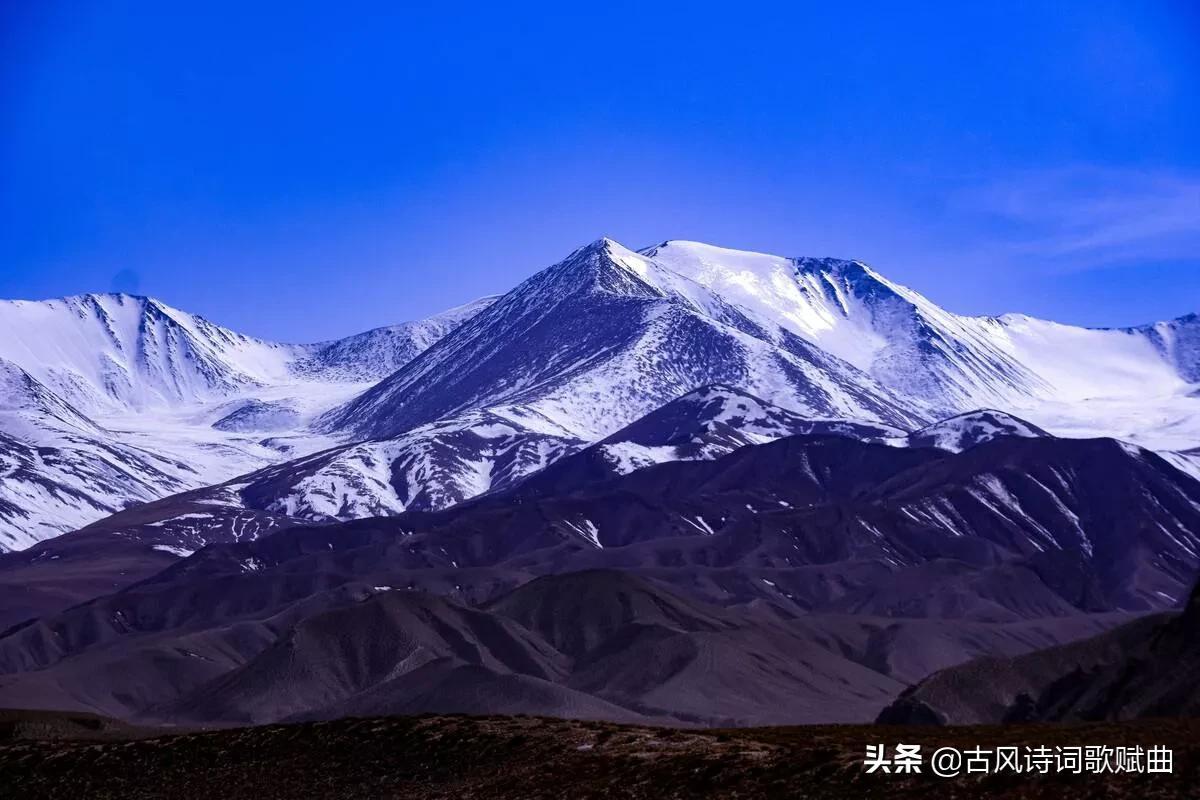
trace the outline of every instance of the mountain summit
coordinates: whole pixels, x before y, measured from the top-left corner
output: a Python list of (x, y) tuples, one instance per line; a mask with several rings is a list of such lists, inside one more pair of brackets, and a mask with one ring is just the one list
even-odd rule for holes
[(725, 383), (772, 402), (813, 416), (853, 418), (905, 427), (925, 419), (922, 402), (897, 396), (862, 371), (823, 350), (753, 308), (724, 296), (719, 285), (709, 286), (654, 259), (602, 238), (527, 280), (391, 377), (323, 420), (324, 429), (366, 437), (390, 436), (453, 412), (482, 408), (538, 421), (552, 431), (593, 439), (602, 437), (668, 401), (700, 386)]

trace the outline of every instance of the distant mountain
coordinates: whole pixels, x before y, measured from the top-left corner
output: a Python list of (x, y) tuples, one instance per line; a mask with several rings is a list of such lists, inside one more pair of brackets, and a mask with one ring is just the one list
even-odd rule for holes
[(88, 295), (44, 302), (0, 301), (0, 518), (0, 550), (18, 549), (56, 534), (78, 528), (128, 507), (225, 480), (336, 442), (304, 431), (307, 418), (363, 388), (487, 305), (487, 299), (422, 322), (382, 329), (338, 342), (310, 345), (281, 345), (241, 335), (148, 298), (125, 295)]
[(91, 294), (46, 301), (0, 301), (0, 357), (15, 364), (83, 414), (105, 415), (176, 407), (240, 395), (252, 395), (255, 389), (308, 382), (361, 383), (378, 380), (406, 363), (458, 325), (486, 307), (494, 298), (486, 298), (422, 321), (377, 329), (336, 341), (304, 345), (282, 344), (246, 336), (148, 297)]
[(710, 386), (701, 388), (675, 399), (578, 453), (564, 457), (525, 482), (530, 487), (558, 486), (581, 483), (629, 473), (648, 466), (674, 461), (713, 460), (747, 445), (764, 443), (787, 436), (806, 434), (844, 436), (865, 442), (905, 443), (906, 432), (885, 425), (845, 420), (812, 419), (776, 406), (732, 387)]
[[(556, 457), (596, 442), (561, 467), (625, 471), (663, 461), (709, 457), (777, 435), (819, 430), (798, 420), (860, 426), (859, 437), (901, 444), (908, 429), (920, 428), (906, 443), (960, 450), (1002, 435), (1049, 436), (1043, 427), (1003, 411), (975, 411), (985, 401), (1020, 407), (1077, 435), (1113, 433), (1136, 440), (1200, 440), (1200, 400), (1183, 392), (1191, 344), (1175, 322), (1125, 331), (1091, 331), (1022, 317), (976, 318), (953, 315), (859, 262), (830, 259), (788, 259), (673, 241), (635, 253), (607, 239), (595, 242), (518, 286), (403, 369), (322, 418), (317, 426), (332, 434), (380, 441), (366, 445), (377, 468), (399, 463), (382, 442), (403, 439), (405, 452), (428, 431), (484, 412), (536, 439), (545, 435), (568, 444), (555, 450)], [(704, 404), (676, 399), (713, 384), (772, 408), (773, 434), (756, 433), (753, 422), (733, 414), (729, 425), (716, 410), (705, 420)], [(326, 482), (335, 498), (349, 497), (343, 519), (356, 507), (395, 512), (408, 504), (353, 487), (347, 493), (333, 480)], [(1129, 410), (1162, 402), (1161, 427), (1131, 431)], [(456, 450), (463, 465), (488, 463), (488, 458)], [(457, 488), (443, 496), (465, 498), (479, 492)], [(1079, 347), (1091, 354), (1085, 369), (1074, 355)], [(476, 484), (489, 491), (509, 485), (505, 480)], [(361, 467), (330, 467), (341, 474), (362, 473)], [(357, 485), (385, 489), (389, 482), (357, 481)], [(425, 450), (439, 451), (437, 432)], [(891, 435), (871, 437), (870, 426)]]
[(405, 365), (460, 325), (485, 309), (495, 301), (498, 297), (486, 297), (449, 310), (423, 320), (379, 328), (335, 341), (305, 346), (306, 354), (292, 365), (292, 370), (300, 375), (330, 380), (357, 382), (368, 382), (381, 380)]
[(206, 548), (172, 568), (171, 577), (241, 575), (249, 562), (268, 570), (298, 559), (322, 575), (336, 563), (340, 575), (348, 569), (347, 549), (365, 574), (423, 574), (478, 598), (516, 576), (594, 567), (652, 570), (654, 575), (719, 603), (768, 601), (796, 615), (815, 611), (891, 616), (936, 616), (1001, 621), (1082, 613), (1145, 612), (1168, 607), (1188, 589), (1200, 564), (1200, 483), (1151, 453), (1113, 441), (1003, 437), (956, 454), (934, 448), (896, 448), (839, 436), (801, 436), (743, 447), (713, 461), (678, 461), (646, 467), (630, 474), (562, 468), (575, 455), (511, 488), (436, 512), (409, 511), (389, 519), (364, 520)]
[(271, 343), (236, 333), (149, 298), (126, 295), (85, 295), (41, 302), (5, 301), (0, 305), (0, 356), (16, 363), (82, 413), (99, 414), (162, 407), (227, 395), (254, 385), (285, 380), (290, 362), (302, 354), (303, 348)]
[[(985, 406), (1009, 409), (1041, 426), (1088, 435), (1116, 435), (1155, 447), (1200, 440), (1200, 408), (1189, 366), (1197, 357), (1191, 318), (1128, 330), (1081, 329), (1017, 315), (969, 317), (947, 313), (922, 296), (887, 279), (860, 262), (831, 259), (788, 259), (685, 242), (668, 242), (637, 254), (604, 239), (531, 278), (404, 370), (323, 419), (324, 428), (382, 438), (445, 415), (478, 408), (530, 410), (582, 438), (601, 438), (673, 397), (704, 384), (724, 383), (810, 417), (854, 418), (904, 427)], [(1157, 423), (1129, 425), (1148, 404), (1159, 409)], [(448, 373), (442, 364), (467, 363), (471, 368)]]
[[(879, 714), (907, 684), (980, 655), (1012, 657), (1104, 631), (1136, 614), (1171, 608), (1185, 593), (1200, 566), (1200, 483), (1151, 452), (1116, 441), (991, 434), (963, 450), (898, 446), (892, 429), (805, 420), (726, 387), (692, 391), (614, 436), (614, 442), (700, 450), (623, 474), (597, 443), (526, 477), (437, 511), (408, 508), (392, 517), (317, 524), (291, 516), (301, 509), (256, 510), (255, 499), (307, 496), (288, 469), (144, 504), (22, 552), (1, 556), (0, 706), (90, 709), (128, 720), (218, 724), (379, 713), (544, 713), (609, 719), (723, 725), (867, 720)], [(462, 453), (504, 455), (486, 464), (490, 481), (517, 465), (507, 445), (530, 445), (526, 434), (477, 416), (474, 427), (440, 431), (449, 457), (420, 463), (445, 471)], [(354, 447), (311, 457), (309, 478), (321, 473)], [(815, 431), (738, 445), (739, 437), (770, 437), (798, 427)], [(451, 471), (420, 484), (451, 486), (465, 474)], [(569, 466), (590, 453), (608, 466), (594, 470)]]
[[(397, 515), (407, 511), (438, 511), (487, 493), (503, 491), (527, 481), (532, 485), (556, 485), (624, 474), (652, 464), (681, 460), (712, 460), (744, 446), (798, 434), (844, 435), (861, 441), (905, 444), (905, 432), (881, 425), (846, 420), (811, 420), (729, 387), (705, 387), (680, 397), (590, 447), (582, 439), (530, 429), (515, 416), (508, 420), (490, 412), (472, 412), (419, 427), (392, 438), (345, 445), (264, 468), (206, 490), (191, 491), (141, 506), (135, 514), (119, 514), (92, 527), (119, 530), (127, 536), (191, 551), (209, 542), (236, 541), (230, 521), (250, 512), (276, 518), (324, 522)], [(171, 522), (181, 515), (189, 522), (181, 527)], [(271, 527), (247, 528), (247, 539), (253, 530), (269, 531)], [(204, 509), (192, 507), (202, 500)]]
[(1003, 412), (985, 409), (954, 416), (917, 430), (906, 437), (908, 446), (930, 446), (954, 452), (960, 452), (969, 448), (1001, 437), (1010, 436), (1031, 438), (1051, 436), (1036, 426)]
[(905, 692), (881, 714), (880, 721), (895, 723), (969, 724), (1040, 721), (1125, 720), (1150, 717), (1195, 716), (1200, 713), (1200, 694), (1193, 676), (1200, 665), (1200, 589), (1194, 590), (1180, 615), (1164, 614), (1144, 617), (1098, 636), (1014, 657), (986, 657), (933, 674)]
[(91, 709), (141, 723), (219, 724), (415, 713), (532, 714), (675, 724), (734, 725), (868, 720), (900, 690), (914, 646), (929, 652), (934, 664), (955, 663), (982, 650), (1013, 653), (1103, 629), (1105, 623), (1070, 619), (1034, 625), (906, 621), (817, 615), (789, 622), (760, 607), (721, 608), (649, 579), (616, 570), (593, 570), (540, 577), (474, 607), (452, 593), (439, 596), (382, 581), (315, 587), (300, 596), (263, 567), (215, 584), (146, 584), (13, 629), (0, 637), (0, 703), (9, 708)]

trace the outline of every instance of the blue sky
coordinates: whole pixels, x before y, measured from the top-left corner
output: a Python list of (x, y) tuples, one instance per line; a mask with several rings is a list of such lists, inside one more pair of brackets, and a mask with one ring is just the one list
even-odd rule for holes
[(856, 256), (957, 312), (1025, 312), (1091, 326), (1132, 324), (1200, 310), (1200, 5), (1190, 2), (759, 4), (430, 4), (419, 10), (392, 3), (159, 3), (4, 3), (0, 15), (0, 297), (40, 298), (87, 291), (137, 290), (249, 333), (286, 340), (317, 340), (416, 317), (510, 286), (586, 242), (606, 234), (634, 248), (677, 237), (781, 254)]

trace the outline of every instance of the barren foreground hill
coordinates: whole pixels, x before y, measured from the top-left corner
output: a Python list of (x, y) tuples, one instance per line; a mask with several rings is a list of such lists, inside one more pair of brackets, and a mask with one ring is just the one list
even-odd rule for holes
[[(1179, 720), (1110, 724), (965, 727), (822, 726), (723, 730), (686, 730), (530, 717), (389, 717), (218, 730), (145, 738), (146, 731), (107, 725), (100, 719), (54, 721), (45, 714), (35, 724), (0, 719), (0, 782), (5, 798), (249, 798), (265, 800), (304, 798), (663, 798), (1054, 798), (1192, 798), (1200, 781), (1200, 720)], [(939, 747), (1161, 745), (1174, 749), (1173, 774), (1002, 775), (940, 778), (930, 775), (866, 774), (863, 764), (867, 744), (919, 743), (927, 754)]]

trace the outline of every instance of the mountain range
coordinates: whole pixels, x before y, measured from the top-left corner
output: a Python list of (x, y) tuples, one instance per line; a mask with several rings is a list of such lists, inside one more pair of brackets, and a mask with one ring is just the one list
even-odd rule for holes
[(714, 725), (869, 721), (911, 684), (975, 657), (1014, 657), (1111, 629), (1139, 614), (1170, 608), (1184, 596), (1200, 564), (1200, 484), (1151, 453), (1110, 440), (998, 436), (957, 453), (932, 447), (900, 447), (817, 431), (739, 447), (711, 460), (674, 460), (629, 472), (594, 470), (600, 445), (566, 457), (514, 487), (444, 509), (315, 526), (296, 523), (267, 536), (209, 544), (182, 560), (158, 548), (154, 525), (85, 529), (0, 558), (0, 591), (9, 628), (0, 633), (0, 706), (96, 712), (145, 724), (241, 723), (408, 712), (535, 713), (626, 721)]
[[(1003, 409), (1034, 429), (1071, 437), (1110, 436), (1159, 451), (1184, 470), (1199, 471), (1192, 449), (1200, 445), (1200, 322), (1195, 315), (1132, 329), (1087, 330), (1016, 315), (977, 317), (956, 316), (855, 260), (784, 258), (674, 240), (636, 253), (606, 238), (584, 247), (501, 296), (479, 300), (424, 321), (383, 328), (332, 342), (293, 346), (247, 337), (149, 298), (107, 294), (0, 305), (0, 548), (15, 550), (151, 500), (252, 475), (251, 507), (308, 520), (340, 520), (425, 508), (438, 509), (507, 485), (616, 432), (693, 390), (720, 385), (746, 394), (786, 415), (888, 429), (895, 440), (947, 417), (986, 408)], [(626, 468), (676, 456), (631, 442), (605, 451), (628, 453)]]
[[(957, 316), (858, 261), (779, 257), (674, 241), (635, 252), (601, 238), (504, 293), (426, 319), (317, 344), (281, 344), (248, 337), (148, 298), (112, 294), (0, 304), (0, 549), (0, 707), (89, 711), (143, 724), (229, 724), (407, 712), (533, 713), (647, 723), (730, 725), (886, 720), (956, 722), (1103, 716), (1126, 656), (1156, 659), (1159, 624), (1186, 602), (1200, 567), (1200, 320), (1195, 316), (1128, 329), (1084, 329), (1021, 316)], [(1096, 678), (1091, 694), (1062, 693), (1073, 664)], [(1001, 676), (976, 702), (962, 700), (961, 687)], [(1157, 666), (1145, 677), (1150, 695), (1163, 680)], [(1122, 707), (1160, 708), (1139, 695)]]

